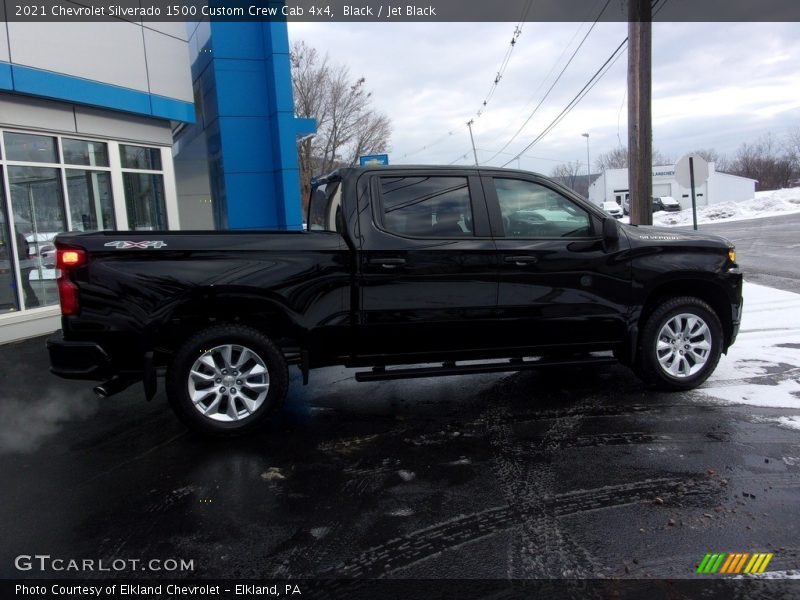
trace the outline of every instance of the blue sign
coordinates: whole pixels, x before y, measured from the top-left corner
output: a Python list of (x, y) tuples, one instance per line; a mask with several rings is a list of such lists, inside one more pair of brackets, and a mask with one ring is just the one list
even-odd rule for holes
[(389, 161), (388, 154), (377, 154), (373, 155), (365, 155), (359, 157), (359, 162), (360, 166), (388, 165)]

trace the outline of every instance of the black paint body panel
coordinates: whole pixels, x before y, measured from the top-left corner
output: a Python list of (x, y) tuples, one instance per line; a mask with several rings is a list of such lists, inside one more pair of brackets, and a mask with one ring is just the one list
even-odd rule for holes
[[(734, 339), (741, 302), (741, 275), (728, 257), (729, 242), (721, 238), (668, 229), (619, 225), (619, 241), (610, 248), (600, 234), (604, 213), (559, 185), (531, 173), (491, 169), (440, 167), (366, 167), (339, 171), (344, 232), (253, 232), (173, 231), (74, 233), (58, 235), (57, 244), (86, 249), (89, 261), (69, 274), (80, 290), (80, 314), (62, 318), (63, 338), (52, 342), (63, 349), (74, 343), (94, 342), (108, 357), (111, 371), (134, 376), (141, 371), (145, 353), (154, 350), (163, 365), (186, 337), (213, 321), (239, 321), (266, 328), (287, 349), (307, 350), (311, 367), (334, 364), (378, 365), (477, 358), (532, 356), (552, 351), (617, 349), (631, 344), (649, 299), (673, 286), (701, 282), (727, 303), (728, 345)], [(376, 177), (401, 174), (453, 174), (469, 178), (476, 237), (466, 239), (410, 239), (383, 230), (376, 215)], [(591, 215), (595, 233), (587, 238), (513, 239), (498, 236), (496, 195), (491, 187), (491, 177), (510, 174), (546, 185), (580, 205)], [(163, 241), (163, 247), (120, 249), (106, 244), (117, 241)], [(521, 255), (535, 258), (521, 266), (508, 260)], [(400, 263), (383, 265), (385, 258)]]

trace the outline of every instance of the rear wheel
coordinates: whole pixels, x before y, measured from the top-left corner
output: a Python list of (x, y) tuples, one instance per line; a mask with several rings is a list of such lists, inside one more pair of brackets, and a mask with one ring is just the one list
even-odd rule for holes
[(660, 304), (649, 317), (643, 329), (640, 341), (637, 370), (642, 378), (647, 382), (668, 390), (686, 390), (694, 388), (704, 382), (715, 369), (721, 355), (723, 332), (719, 318), (708, 304), (697, 298), (688, 296), (669, 299)]
[(288, 385), (287, 365), (282, 353), (264, 334), (252, 328), (239, 325), (217, 325), (203, 330), (188, 340), (178, 351), (167, 375), (167, 392), (170, 403), (177, 416), (190, 428), (204, 434), (219, 436), (231, 436), (245, 433), (265, 424), (269, 418), (284, 402)]

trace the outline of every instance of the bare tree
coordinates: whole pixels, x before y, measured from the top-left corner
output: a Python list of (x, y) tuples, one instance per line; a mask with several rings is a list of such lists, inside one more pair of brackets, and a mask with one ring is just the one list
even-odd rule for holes
[(800, 127), (796, 126), (789, 130), (789, 131), (786, 135), (785, 147), (788, 155), (792, 162), (793, 174), (793, 178), (795, 181), (791, 183), (796, 186), (796, 180), (800, 178)]
[(703, 148), (695, 150), (690, 153), (699, 156), (708, 162), (715, 162), (715, 171), (726, 171), (728, 167), (728, 162), (726, 157), (713, 148)]
[(750, 178), (757, 180), (756, 190), (773, 190), (789, 186), (794, 168), (794, 160), (789, 150), (778, 142), (772, 134), (767, 134), (753, 143), (744, 143), (739, 147), (729, 168), (732, 174)]
[(580, 172), (584, 166), (581, 162), (576, 160), (575, 162), (571, 162), (560, 164), (553, 168), (551, 172), (551, 177), (560, 183), (578, 193), (586, 195), (587, 189), (587, 185), (584, 180), (586, 176), (580, 176)]
[(627, 147), (620, 145), (613, 149), (599, 155), (596, 159), (596, 163), (595, 163), (599, 170), (619, 169), (628, 167), (628, 154)]
[(659, 150), (654, 148), (652, 152), (652, 165), (670, 165), (675, 163), (675, 160), (672, 155), (663, 152)]
[(360, 155), (381, 152), (388, 150), (391, 127), (388, 117), (371, 107), (371, 94), (366, 88), (365, 78), (353, 80), (346, 66), (331, 63), (327, 55), (322, 58), (318, 52), (303, 41), (297, 41), (292, 44), (291, 57), (295, 116), (316, 118), (317, 134), (312, 138), (302, 141), (299, 148), (301, 185), (304, 207), (308, 200), (311, 178), (327, 173), (339, 167), (355, 165)]
[[(627, 147), (620, 145), (613, 149), (599, 155), (596, 160), (595, 164), (599, 170), (620, 169), (628, 167), (628, 152)], [(672, 164), (674, 161), (671, 156), (660, 151), (654, 148), (652, 151), (652, 165), (663, 165)]]

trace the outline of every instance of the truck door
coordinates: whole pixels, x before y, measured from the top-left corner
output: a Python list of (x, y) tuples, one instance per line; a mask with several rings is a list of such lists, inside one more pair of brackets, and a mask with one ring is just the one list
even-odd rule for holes
[(483, 180), (488, 210), (498, 250), (499, 269), (498, 328), (506, 343), (514, 347), (556, 347), (564, 345), (573, 348), (598, 346), (623, 340), (625, 335), (625, 318), (630, 296), (630, 270), (627, 261), (617, 261), (618, 251), (610, 254), (604, 251), (600, 233), (601, 218), (579, 201), (545, 180), (524, 174), (485, 176)]
[(360, 295), (359, 329), (361, 354), (407, 354), (407, 360), (421, 362), (428, 353), (441, 355), (442, 351), (466, 351), (478, 349), (489, 343), (497, 297), (497, 260), (478, 172), (464, 171), (382, 169), (368, 172), (359, 179), (359, 190), (367, 179), (369, 193), (359, 193), (360, 252), (357, 278)]

